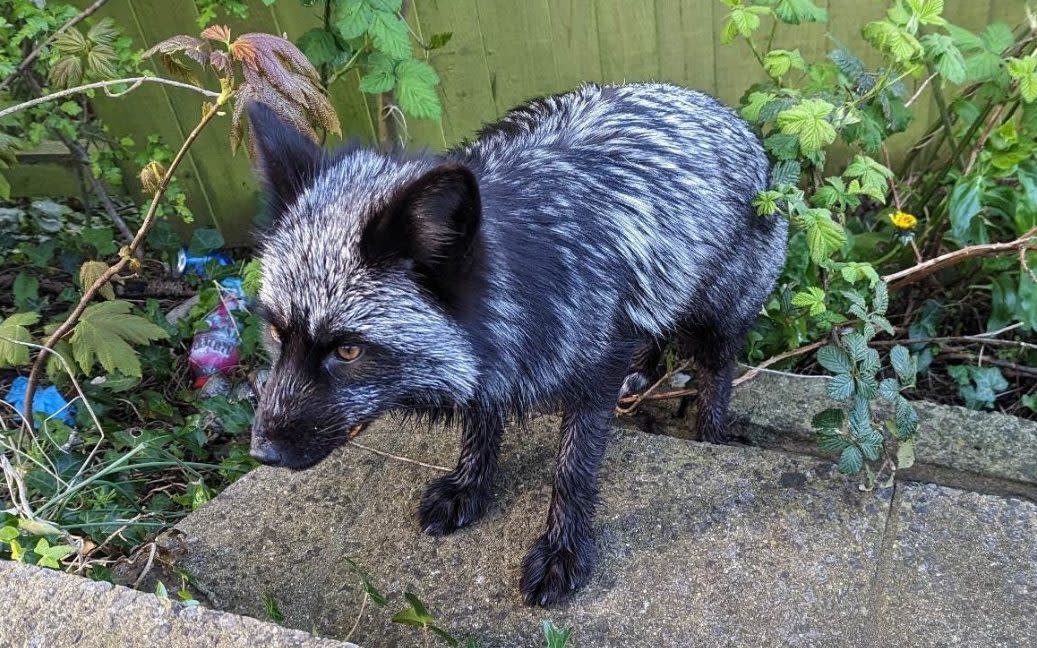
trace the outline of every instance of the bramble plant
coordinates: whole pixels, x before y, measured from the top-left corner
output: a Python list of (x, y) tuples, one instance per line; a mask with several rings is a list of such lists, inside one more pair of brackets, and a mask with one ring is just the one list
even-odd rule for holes
[[(817, 347), (809, 342), (829, 337), (833, 341), (816, 354), (820, 366), (834, 373), (828, 394), (846, 404), (844, 410), (827, 410), (814, 420), (822, 448), (840, 453), (840, 469), (850, 474), (865, 470), (868, 485), (874, 485), (879, 474), (910, 463), (915, 429), (914, 412), (899, 391), (915, 387), (913, 366), (928, 372), (943, 348), (934, 324), (954, 305), (952, 296), (986, 280), (990, 287), (986, 330), (1037, 331), (1037, 291), (1029, 264), (1037, 245), (1037, 168), (1032, 156), (1037, 138), (1034, 18), (1018, 37), (1006, 24), (993, 23), (978, 36), (943, 19), (943, 0), (895, 0), (883, 18), (862, 25), (861, 37), (881, 55), (881, 63), (871, 68), (837, 39), (826, 60), (808, 61), (799, 50), (774, 47), (776, 36), (791, 26), (828, 20), (827, 11), (808, 0), (721, 0), (728, 12), (720, 37), (724, 43), (743, 42), (759, 64), (764, 78), (744, 92), (740, 114), (758, 128), (773, 165), (771, 187), (754, 202), (760, 215), (783, 214), (793, 226), (788, 261), (777, 290), (750, 339), (750, 358), (758, 360)], [(940, 114), (897, 172), (890, 168), (887, 139), (908, 129), (927, 88)], [(1006, 387), (999, 367), (948, 366), (968, 404), (994, 405), (994, 389)], [(916, 302), (913, 287), (936, 272), (944, 272), (945, 282), (927, 336), (910, 327)], [(882, 378), (882, 357), (869, 346), (878, 331), (894, 337), (911, 336), (887, 358), (896, 377)], [(879, 397), (894, 403), (895, 418), (881, 427), (873, 420), (869, 403)], [(1004, 340), (1002, 362), (1011, 357), (1032, 362), (1034, 345)], [(908, 294), (895, 311), (898, 329), (886, 320), (887, 289)], [(870, 295), (875, 297), (871, 312), (864, 309)]]

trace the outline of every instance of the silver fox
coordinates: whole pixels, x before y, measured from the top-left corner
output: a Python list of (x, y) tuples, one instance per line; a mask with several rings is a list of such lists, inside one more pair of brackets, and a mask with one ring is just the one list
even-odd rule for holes
[(596, 557), (591, 521), (597, 495), (597, 473), (614, 404), (621, 390), (642, 388), (659, 363), (660, 341), (673, 334), (696, 357), (699, 394), (698, 432), (705, 441), (722, 442), (734, 361), (784, 262), (787, 228), (783, 218), (757, 216), (750, 202), (767, 184), (768, 161), (756, 135), (740, 118), (707, 95), (663, 83), (587, 87), (524, 104), (482, 131), (476, 140), (442, 154), (381, 153), (353, 145), (330, 155), (257, 103), (249, 108), (260, 173), (274, 216), (260, 243), (263, 278), (260, 299), (274, 362), (253, 427), (252, 455), (261, 462), (302, 470), (315, 464), (374, 419), (392, 412), (460, 420), (463, 436), (456, 470), (430, 483), (418, 512), (423, 531), (443, 535), (476, 521), (489, 507), (504, 421), (539, 408), (563, 410), (560, 453), (546, 529), (524, 560), (520, 587), (527, 604), (550, 606), (588, 581)]

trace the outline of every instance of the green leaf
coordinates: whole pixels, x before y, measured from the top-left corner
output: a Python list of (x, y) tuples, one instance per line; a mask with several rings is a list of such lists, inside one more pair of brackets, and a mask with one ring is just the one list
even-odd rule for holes
[(923, 53), (923, 48), (915, 36), (903, 28), (885, 20), (868, 22), (861, 31), (864, 39), (876, 48), (891, 55), (896, 63), (907, 63), (920, 57)]
[[(80, 268), (79, 276), (81, 288), (85, 291), (109, 270), (109, 265), (102, 261), (85, 261)], [(115, 293), (110, 281), (102, 285), (98, 291), (105, 299), (112, 300), (116, 298)]]
[(875, 285), (873, 301), (873, 309), (876, 314), (885, 314), (888, 308), (889, 299), (888, 298), (888, 285), (883, 281)]
[(880, 278), (876, 270), (870, 263), (864, 262), (847, 262), (845, 263), (839, 263), (835, 265), (838, 269), (843, 279), (849, 283), (853, 284), (866, 279), (872, 287), (877, 284)]
[(895, 378), (886, 378), (880, 382), (878, 391), (879, 395), (882, 399), (892, 403), (896, 401), (897, 396), (899, 396), (899, 384)]
[(396, 89), (396, 97), (400, 107), (405, 113), (418, 118), (440, 119), (441, 114), (441, 106), (435, 88), (439, 83), (439, 78), (431, 66), (425, 62), (415, 59), (408, 59), (399, 63), (396, 69), (397, 80)]
[(1037, 100), (1037, 54), (1032, 54), (1024, 58), (1010, 58), (1006, 59), (1006, 65), (1010, 78), (1018, 82), (1020, 95), (1024, 102), (1031, 103)]
[(858, 179), (860, 184), (860, 192), (870, 196), (880, 203), (885, 203), (890, 180), (893, 176), (893, 172), (889, 168), (869, 157), (861, 155), (856, 155), (843, 173), (844, 177)]
[(777, 213), (779, 209), (777, 202), (783, 198), (783, 193), (771, 190), (767, 190), (759, 193), (752, 203), (755, 208), (759, 216), (768, 216)]
[(202, 228), (193, 230), (189, 245), (189, 250), (192, 255), (204, 255), (220, 248), (224, 245), (224, 239), (221, 233), (215, 229)]
[(879, 459), (884, 444), (883, 435), (873, 432), (861, 439), (859, 446), (865, 458), (870, 461), (874, 461)]
[(907, 0), (908, 5), (919, 22), (923, 24), (942, 26), (947, 22), (941, 16), (944, 9), (944, 0)]
[(851, 372), (853, 368), (853, 364), (851, 358), (842, 349), (835, 345), (829, 344), (819, 349), (816, 355), (816, 359), (821, 366), (834, 374), (847, 374)]
[(843, 227), (832, 219), (829, 210), (821, 208), (810, 208), (800, 215), (806, 235), (811, 260), (818, 265), (822, 264), (844, 245), (846, 241), (846, 235)]
[(897, 469), (906, 469), (913, 466), (915, 459), (915, 439), (911, 438), (899, 442), (897, 452)]
[(789, 135), (781, 133), (775, 133), (768, 136), (764, 139), (764, 148), (779, 160), (788, 161), (795, 161), (798, 167), (799, 163), (796, 159), (799, 152), (799, 138), (794, 135)]
[(112, 227), (96, 227), (83, 229), (80, 235), (84, 242), (92, 246), (97, 252), (97, 256), (107, 256), (115, 253), (118, 248)]
[(813, 316), (821, 314), (826, 310), (825, 299), (825, 294), (823, 290), (817, 287), (811, 286), (805, 291), (796, 293), (792, 299), (792, 304), (797, 307), (808, 308), (808, 315)]
[(829, 408), (815, 415), (812, 419), (812, 426), (815, 431), (837, 431), (841, 429), (845, 419), (845, 415), (843, 410), (838, 408)]
[(780, 187), (784, 185), (798, 185), (801, 170), (801, 166), (798, 160), (782, 160), (775, 164), (772, 169), (771, 176), (771, 187)]
[(995, 22), (988, 25), (980, 35), (986, 49), (993, 54), (1000, 55), (1015, 43), (1015, 37), (1011, 26), (1003, 22)]
[(405, 597), (411, 607), (403, 610), (395, 614), (392, 618), (392, 622), (419, 627), (426, 627), (430, 626), (434, 623), (434, 619), (429, 613), (424, 605), (416, 595), (410, 592), (406, 592)]
[(753, 122), (759, 121), (761, 112), (765, 106), (776, 99), (778, 96), (771, 92), (766, 92), (754, 91), (749, 94), (747, 102), (740, 110), (741, 116), (748, 121)]
[(751, 36), (760, 26), (760, 14), (770, 13), (770, 8), (758, 6), (735, 6), (729, 14), (721, 33), (721, 43), (726, 44), (732, 42), (736, 36), (740, 35), (747, 38)]
[(338, 10), (335, 25), (341, 37), (346, 40), (351, 40), (364, 34), (371, 26), (374, 20), (374, 12), (366, 0), (342, 0), (336, 4)]
[(821, 430), (816, 433), (815, 438), (819, 448), (824, 451), (841, 453), (850, 444), (846, 437), (840, 433), (830, 430)]
[(130, 344), (141, 345), (155, 340), (168, 338), (168, 332), (143, 317), (131, 314), (131, 303), (119, 300), (93, 304), (85, 309), (70, 338), (74, 358), (84, 373), (89, 374), (96, 360), (109, 373), (117, 371), (128, 376), (141, 377), (141, 367), (136, 352)]
[(959, 242), (966, 242), (973, 218), (981, 212), (981, 199), (984, 183), (982, 175), (971, 178), (963, 177), (958, 180), (950, 193), (948, 207), (953, 233)]
[(22, 311), (28, 310), (34, 307), (39, 300), (39, 281), (36, 277), (26, 272), (22, 271), (17, 274), (12, 286), (15, 308)]
[(829, 396), (833, 399), (839, 401), (844, 401), (850, 398), (854, 393), (856, 389), (856, 385), (853, 377), (845, 373), (841, 373), (836, 375), (828, 381), (826, 389)]
[(794, 50), (787, 50), (778, 49), (768, 52), (763, 59), (763, 65), (766, 73), (771, 77), (775, 79), (779, 79), (793, 69), (801, 70), (805, 69), (805, 63), (798, 49)]
[(434, 33), (430, 38), (427, 47), (428, 50), (433, 50), (442, 48), (451, 40), (453, 33), (451, 32)]
[(375, 10), (394, 13), (401, 11), (402, 7), (402, 0), (366, 0)]
[(387, 92), (393, 89), (397, 83), (396, 70), (396, 62), (389, 56), (380, 52), (375, 52), (369, 56), (366, 69), (366, 74), (360, 79), (359, 88), (364, 92), (374, 94)]
[(40, 316), (37, 312), (23, 312), (12, 314), (0, 323), (0, 367), (16, 367), (28, 364), (30, 355), (29, 348), (20, 343), (28, 343), (33, 341), (32, 335), (27, 328), (39, 322)]
[(368, 30), (372, 37), (375, 48), (398, 60), (408, 59), (412, 58), (412, 47), (408, 28), (404, 20), (394, 13), (382, 11), (375, 11)]
[(8, 526), (0, 527), (0, 542), (9, 543), (19, 536), (19, 531), (16, 527)]
[(834, 128), (826, 119), (834, 108), (833, 104), (823, 100), (811, 98), (805, 100), (799, 104), (778, 114), (777, 123), (782, 133), (798, 136), (801, 152), (805, 154), (816, 152), (833, 142), (837, 136)]
[(62, 545), (50, 546), (48, 541), (44, 538), (40, 538), (33, 550), (39, 557), (37, 563), (39, 566), (57, 569), (61, 568), (60, 560), (74, 551), (74, 548), (70, 545)]
[(385, 597), (374, 585), (370, 577), (356, 562), (349, 558), (343, 559), (350, 568), (360, 579), (365, 592), (374, 604), (380, 607), (384, 607), (388, 601)]
[(954, 84), (961, 84), (965, 82), (967, 75), (965, 60), (961, 52), (955, 45), (953, 39), (946, 35), (933, 33), (923, 36), (920, 41), (925, 51), (926, 58), (932, 62), (934, 68), (944, 78)]
[(897, 399), (895, 407), (895, 421), (897, 428), (897, 437), (902, 440), (910, 437), (914, 435), (918, 428), (918, 418), (917, 413), (913, 406), (905, 398), (901, 397)]
[(264, 608), (267, 616), (270, 620), (276, 623), (282, 623), (284, 620), (284, 615), (272, 593), (268, 592), (264, 592), (263, 599)]
[(848, 446), (842, 452), (839, 459), (838, 466), (839, 471), (845, 474), (856, 474), (863, 468), (863, 456), (861, 450), (854, 446)]
[(552, 621), (546, 619), (542, 621), (542, 626), (547, 644), (547, 648), (565, 648), (569, 641), (574, 629), (570, 627), (562, 629), (554, 625)]
[(297, 46), (315, 67), (334, 62), (339, 53), (339, 49), (333, 34), (322, 28), (312, 28), (301, 35), (296, 41)]
[(816, 5), (810, 0), (778, 0), (773, 9), (776, 16), (784, 22), (791, 24), (799, 24), (803, 22), (824, 22), (828, 20), (828, 15), (826, 10)]
[(895, 345), (890, 352), (890, 357), (893, 368), (902, 385), (913, 385), (915, 381), (916, 362), (911, 358), (908, 349), (900, 345)]

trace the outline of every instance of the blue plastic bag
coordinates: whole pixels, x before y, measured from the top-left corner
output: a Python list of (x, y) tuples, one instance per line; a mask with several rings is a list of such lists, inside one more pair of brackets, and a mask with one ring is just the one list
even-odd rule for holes
[[(74, 406), (70, 406), (57, 389), (52, 385), (35, 391), (33, 398), (33, 413), (42, 413), (49, 417), (60, 411), (55, 418), (70, 426), (74, 424)], [(4, 397), (5, 401), (15, 407), (17, 411), (24, 413), (23, 408), (28, 379), (21, 375), (13, 381), (10, 389)]]

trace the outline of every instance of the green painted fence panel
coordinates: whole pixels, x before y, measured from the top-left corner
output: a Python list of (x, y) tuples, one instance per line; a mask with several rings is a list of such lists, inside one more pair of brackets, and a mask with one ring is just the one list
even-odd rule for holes
[[(753, 53), (743, 41), (723, 46), (718, 39), (727, 9), (717, 0), (412, 0), (407, 22), (422, 41), (437, 33), (453, 32), (447, 46), (424, 54), (441, 76), (442, 121), (410, 120), (407, 131), (409, 145), (443, 149), (473, 135), (480, 126), (529, 98), (572, 88), (583, 82), (669, 81), (713, 93), (726, 103), (734, 104), (750, 83), (763, 77)], [(246, 243), (256, 204), (256, 184), (244, 151), (232, 157), (227, 146), (228, 117), (216, 120), (194, 146), (178, 175), (199, 226), (219, 227), (230, 244)], [(141, 145), (152, 132), (175, 148), (200, 116), (201, 97), (186, 91), (148, 85), (121, 99), (98, 98), (95, 103), (102, 117), (116, 135), (130, 135)], [(816, 59), (835, 47), (834, 37), (873, 64), (878, 58), (860, 37), (860, 28), (868, 21), (881, 17), (888, 3), (872, 0), (814, 0), (829, 10), (829, 23), (795, 27), (779, 26), (773, 46), (798, 50), (809, 59)], [(140, 46), (148, 46), (175, 33), (197, 33), (193, 2), (156, 0), (111, 0), (99, 14), (111, 16)], [(297, 0), (279, 0), (269, 8), (260, 0), (250, 0), (249, 20), (226, 19), (235, 34), (261, 30), (296, 37), (321, 23), (320, 5), (307, 7)], [(378, 108), (375, 99), (357, 90), (358, 75), (352, 73), (329, 89), (346, 135), (373, 142), (377, 133)], [(1024, 0), (948, 0), (946, 14), (952, 22), (974, 30), (995, 19), (1017, 24), (1024, 19)], [(928, 88), (916, 99), (922, 110), (910, 133), (891, 139), (890, 148), (894, 157), (903, 153), (927, 124), (938, 117)], [(134, 186), (136, 172), (128, 169), (128, 185)], [(84, 7), (90, 0), (74, 0)]]

